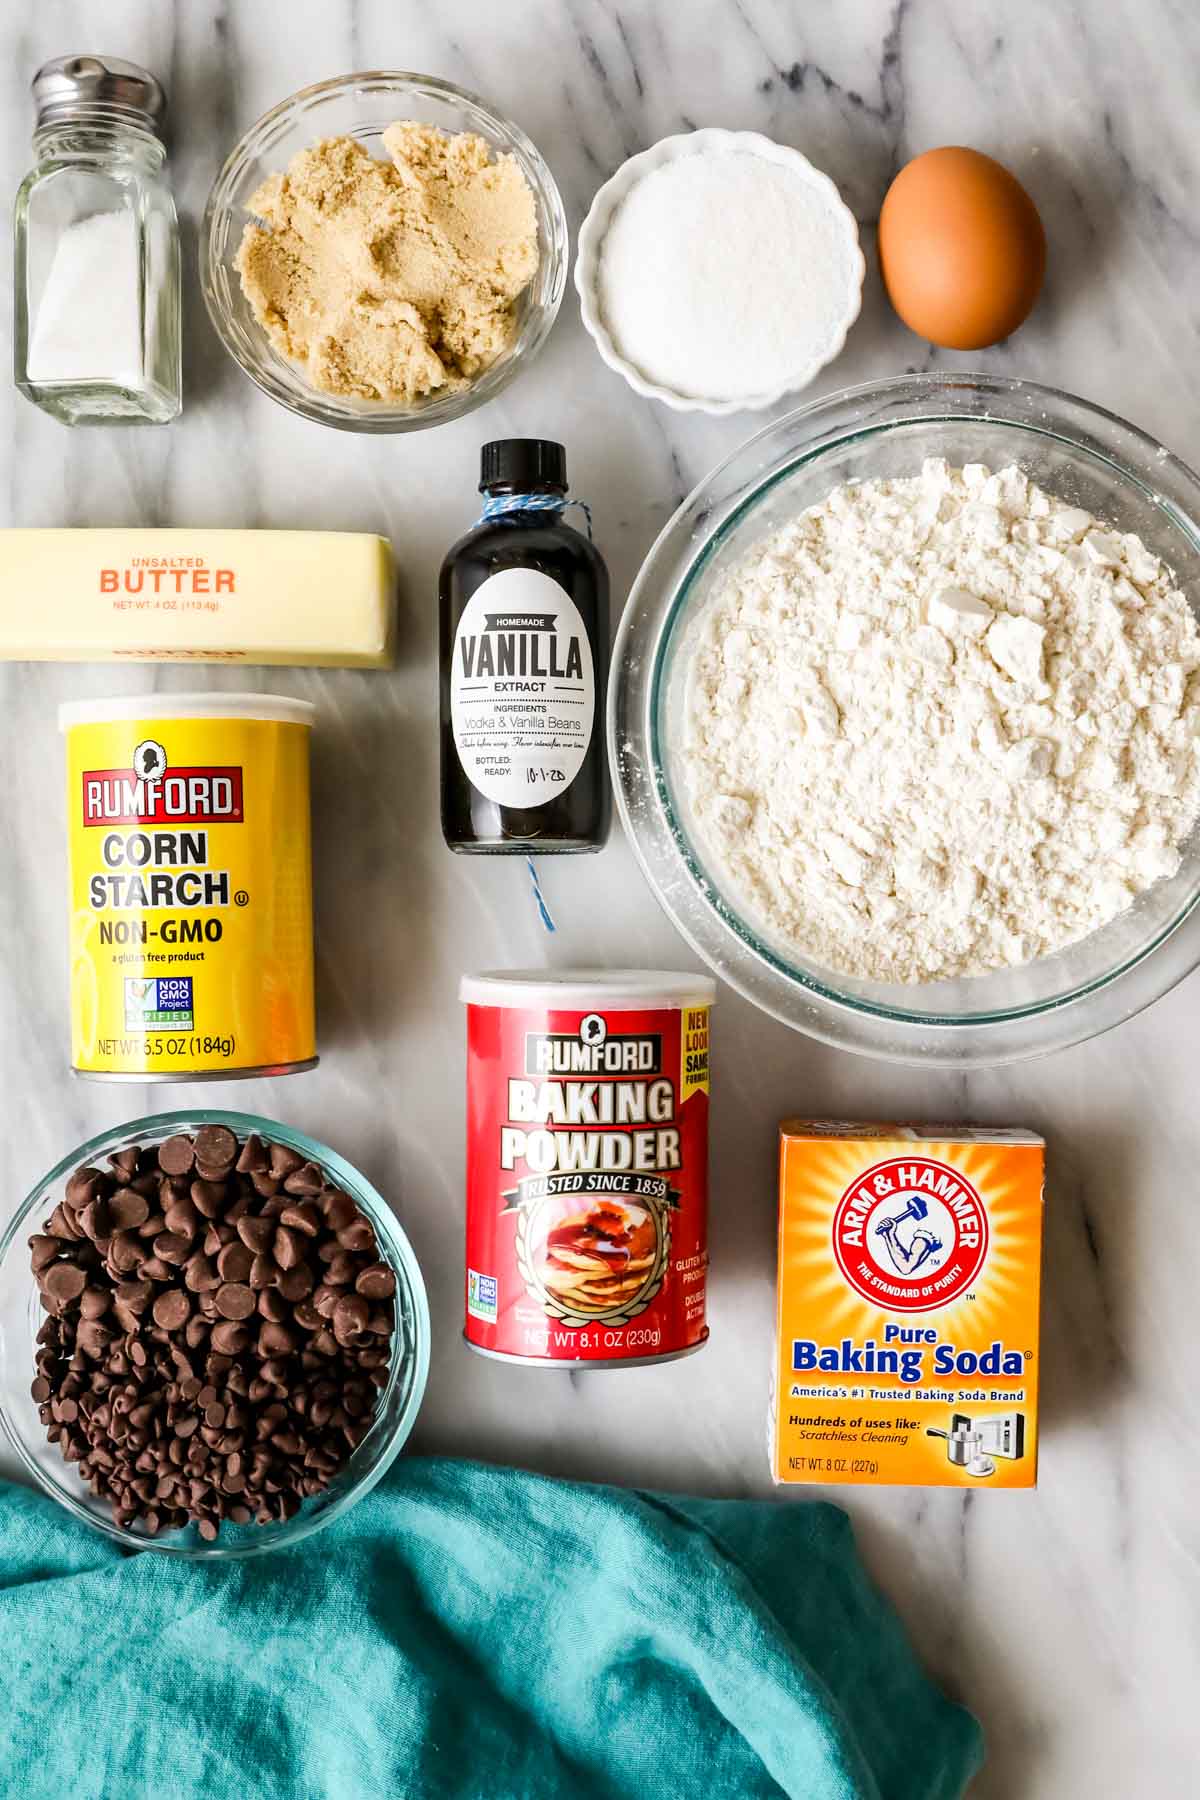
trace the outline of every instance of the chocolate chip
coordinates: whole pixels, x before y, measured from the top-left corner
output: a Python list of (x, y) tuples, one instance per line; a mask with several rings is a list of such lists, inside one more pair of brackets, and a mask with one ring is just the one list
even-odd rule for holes
[(130, 1187), (121, 1187), (111, 1197), (107, 1203), (112, 1230), (132, 1230), (137, 1228), (149, 1217), (150, 1209), (147, 1197)]
[(304, 1257), (300, 1239), (286, 1225), (280, 1225), (276, 1230), (272, 1247), (274, 1259), (280, 1269), (286, 1270), (296, 1267)]
[(200, 1214), (209, 1219), (217, 1217), (223, 1210), (226, 1197), (223, 1185), (219, 1182), (202, 1179), (198, 1179), (192, 1182), (190, 1190), (190, 1198)]
[(294, 1267), (281, 1273), (276, 1284), (279, 1294), (290, 1303), (294, 1304), (303, 1300), (312, 1292), (314, 1281), (313, 1275), (307, 1264), (303, 1262)]
[(324, 1272), (324, 1281), (328, 1286), (342, 1287), (353, 1286), (360, 1268), (351, 1254), (342, 1250), (335, 1243), (334, 1254), (328, 1262)]
[(170, 1232), (192, 1239), (200, 1226), (200, 1215), (189, 1195), (172, 1200), (165, 1210), (165, 1224)]
[(75, 1264), (67, 1262), (57, 1262), (45, 1271), (40, 1284), (44, 1293), (61, 1306), (79, 1298), (87, 1284), (87, 1279), (83, 1270)]
[(275, 1227), (271, 1219), (247, 1214), (239, 1218), (236, 1225), (237, 1233), (243, 1245), (253, 1254), (258, 1255), (269, 1251), (274, 1239)]
[(191, 1248), (190, 1239), (178, 1233), (166, 1231), (157, 1235), (153, 1242), (154, 1256), (162, 1262), (175, 1265), (184, 1263)]
[(255, 1309), (255, 1297), (249, 1286), (242, 1283), (227, 1283), (216, 1289), (216, 1309), (224, 1319), (231, 1321), (245, 1320)]
[(340, 1291), (322, 1282), (315, 1290), (312, 1297), (312, 1304), (315, 1310), (322, 1319), (330, 1319), (339, 1300), (342, 1296)]
[(257, 1311), (261, 1317), (279, 1323), (291, 1316), (291, 1309), (281, 1293), (276, 1289), (263, 1289), (257, 1296)]
[(98, 1239), (107, 1239), (112, 1228), (108, 1207), (102, 1197), (97, 1197), (86, 1204), (77, 1214), (77, 1221), (85, 1237), (94, 1242)]
[(47, 1231), (61, 1240), (72, 1241), (82, 1236), (72, 1216), (65, 1205), (61, 1203), (55, 1209), (46, 1227)]
[(224, 1183), (230, 1171), (229, 1166), (220, 1164), (210, 1164), (197, 1158), (195, 1167), (197, 1176), (201, 1179), (218, 1184)]
[(371, 1301), (391, 1298), (395, 1292), (395, 1279), (391, 1270), (384, 1263), (374, 1263), (361, 1270), (355, 1282), (356, 1291)]
[(172, 1288), (159, 1295), (152, 1305), (152, 1316), (154, 1321), (160, 1328), (170, 1331), (178, 1330), (185, 1322), (191, 1312), (186, 1294), (181, 1289)]
[(226, 1126), (209, 1124), (204, 1126), (195, 1134), (194, 1147), (196, 1161), (217, 1168), (231, 1169), (239, 1153), (236, 1135)]
[(286, 1206), (279, 1215), (280, 1224), (311, 1238), (318, 1236), (321, 1225), (321, 1215), (318, 1208), (314, 1202), (306, 1200)]
[(346, 1250), (356, 1252), (374, 1250), (376, 1241), (373, 1228), (366, 1218), (360, 1216), (341, 1229), (337, 1234), (337, 1241)]
[(220, 1275), (210, 1258), (198, 1252), (189, 1258), (184, 1268), (184, 1282), (189, 1291), (197, 1293), (205, 1293), (215, 1290), (220, 1284)]
[(144, 1246), (133, 1232), (118, 1232), (111, 1239), (108, 1254), (108, 1259), (112, 1266), (122, 1273), (132, 1273), (144, 1259)]
[(243, 1283), (248, 1281), (254, 1260), (251, 1250), (242, 1241), (236, 1241), (223, 1246), (217, 1257), (217, 1268), (224, 1282)]
[(75, 1341), (77, 1349), (94, 1360), (99, 1360), (115, 1336), (114, 1331), (98, 1318), (81, 1320)]
[(223, 1355), (231, 1357), (241, 1354), (251, 1341), (250, 1333), (243, 1325), (235, 1321), (221, 1321), (212, 1326), (211, 1341), (214, 1350)]
[(158, 1149), (158, 1161), (161, 1168), (169, 1174), (182, 1175), (191, 1170), (195, 1159), (195, 1152), (192, 1140), (184, 1135), (177, 1135), (167, 1139)]
[(326, 1188), (321, 1195), (319, 1202), (330, 1230), (336, 1233), (350, 1223), (358, 1211), (355, 1202), (343, 1191), (336, 1188)]
[(31, 1252), (31, 1266), (35, 1276), (57, 1259), (62, 1246), (59, 1238), (44, 1234), (34, 1234), (28, 1241)]
[(281, 1322), (265, 1322), (261, 1328), (258, 1339), (258, 1348), (261, 1355), (267, 1360), (289, 1355), (296, 1349), (297, 1335)]
[(284, 1180), (289, 1174), (304, 1166), (305, 1158), (286, 1145), (275, 1143), (269, 1146), (268, 1165), (272, 1176), (277, 1180)]
[(84, 1165), (74, 1171), (68, 1179), (65, 1192), (66, 1203), (73, 1209), (77, 1211), (91, 1202), (98, 1194), (106, 1190), (106, 1178), (103, 1172), (90, 1165)]
[(242, 1173), (266, 1170), (269, 1166), (270, 1158), (268, 1147), (257, 1134), (251, 1133), (243, 1145), (236, 1162), (236, 1169)]
[(318, 1194), (325, 1184), (325, 1178), (320, 1169), (311, 1162), (307, 1162), (286, 1176), (283, 1183), (284, 1189), (290, 1194), (299, 1195)]
[(332, 1319), (334, 1333), (340, 1342), (365, 1331), (370, 1314), (368, 1302), (359, 1295), (347, 1295), (338, 1300), (333, 1312)]
[(85, 1319), (97, 1319), (109, 1310), (112, 1299), (111, 1290), (95, 1286), (85, 1287), (80, 1300), (80, 1312)]

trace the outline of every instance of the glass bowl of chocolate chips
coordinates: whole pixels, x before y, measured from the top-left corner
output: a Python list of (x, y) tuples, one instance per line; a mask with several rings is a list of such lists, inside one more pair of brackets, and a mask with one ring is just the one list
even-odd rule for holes
[(140, 1119), (81, 1145), (37, 1185), (0, 1240), (0, 1424), (32, 1479), (72, 1514), (129, 1547), (203, 1558), (245, 1557), (299, 1541), (335, 1518), (377, 1484), (410, 1433), (424, 1392), (429, 1360), (429, 1319), (424, 1284), (409, 1242), (381, 1195), (340, 1155), (291, 1127), (248, 1115), (196, 1110)]

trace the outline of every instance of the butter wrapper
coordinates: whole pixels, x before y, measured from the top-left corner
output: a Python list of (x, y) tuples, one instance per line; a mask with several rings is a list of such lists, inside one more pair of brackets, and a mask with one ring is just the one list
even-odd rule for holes
[(380, 536), (356, 533), (204, 528), (67, 528), (0, 530), (0, 659), (38, 661), (231, 663), (375, 668), (392, 666), (395, 652), (395, 576), (390, 543)]

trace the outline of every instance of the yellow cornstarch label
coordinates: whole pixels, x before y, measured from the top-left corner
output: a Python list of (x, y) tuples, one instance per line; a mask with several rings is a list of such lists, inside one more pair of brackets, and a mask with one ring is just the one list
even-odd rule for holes
[(71, 907), (70, 960), (73, 1066), (84, 1073), (189, 1075), (277, 1068), (315, 1057), (308, 726), (256, 718), (154, 718), (72, 724), (67, 730)]
[(710, 1094), (709, 1043), (709, 1007), (683, 1007), (681, 1022), (681, 1071), (679, 1089), (681, 1106), (695, 1093)]
[(772, 1420), (772, 1471), (777, 1482), (875, 1483), (1027, 1488), (1036, 1485), (1039, 1310), (1044, 1144), (1030, 1132), (791, 1122), (781, 1130), (777, 1343)]

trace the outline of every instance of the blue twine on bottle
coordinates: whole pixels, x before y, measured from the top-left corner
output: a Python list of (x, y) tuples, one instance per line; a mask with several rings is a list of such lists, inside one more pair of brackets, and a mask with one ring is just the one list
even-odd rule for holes
[(560, 513), (571, 507), (577, 507), (584, 513), (589, 541), (593, 538), (591, 509), (588, 504), (579, 499), (568, 499), (562, 493), (502, 493), (485, 495), (479, 524), (520, 512)]
[(547, 933), (554, 934), (557, 928), (549, 909), (542, 890), (533, 857), (529, 855), (526, 860), (534, 898), (542, 924)]

